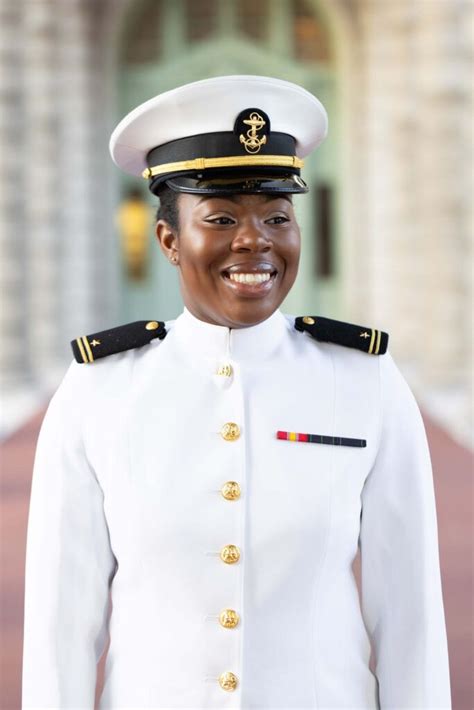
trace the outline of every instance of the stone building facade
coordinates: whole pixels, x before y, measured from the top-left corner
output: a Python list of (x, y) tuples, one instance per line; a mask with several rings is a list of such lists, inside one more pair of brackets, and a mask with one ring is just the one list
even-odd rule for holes
[[(108, 138), (124, 107), (122, 76), (149, 42), (159, 42), (164, 58), (178, 51), (183, 56), (212, 20), (218, 35), (237, 25), (257, 49), (265, 44), (285, 63), (283, 48), (291, 41), (301, 63), (310, 58), (315, 69), (325, 60), (326, 44), (331, 47), (331, 65), (337, 93), (338, 278), (317, 305), (327, 315), (387, 329), (392, 335), (391, 349), (423, 406), (461, 441), (468, 441), (471, 422), (472, 360), (471, 300), (472, 278), (472, 35), (474, 4), (466, 0), (261, 0), (266, 14), (260, 22), (254, 14), (257, 4), (244, 0), (0, 0), (0, 385), (3, 404), (1, 431), (8, 432), (54, 390), (70, 359), (69, 339), (123, 321), (119, 253), (114, 218), (121, 192), (120, 177), (108, 157)], [(296, 306), (313, 303), (310, 281), (305, 281)], [(149, 34), (153, 22), (162, 26), (165, 18), (169, 32)], [(291, 38), (287, 18), (293, 18)]]

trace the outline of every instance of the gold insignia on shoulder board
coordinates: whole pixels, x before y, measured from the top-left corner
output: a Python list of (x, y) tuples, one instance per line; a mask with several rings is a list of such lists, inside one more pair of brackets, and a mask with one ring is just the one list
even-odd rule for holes
[(370, 337), (370, 334), (366, 331), (365, 331), (360, 334), (361, 339), (362, 338), (366, 338), (365, 339)]

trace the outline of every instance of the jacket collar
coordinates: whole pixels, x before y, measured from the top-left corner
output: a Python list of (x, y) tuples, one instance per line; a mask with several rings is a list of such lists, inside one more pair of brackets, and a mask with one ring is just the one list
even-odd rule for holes
[(183, 311), (174, 322), (172, 327), (178, 346), (183, 349), (194, 358), (200, 356), (207, 358), (239, 361), (262, 360), (267, 358), (276, 350), (284, 336), (290, 329), (290, 325), (283, 313), (278, 309), (267, 319), (258, 324), (242, 328), (229, 328), (225, 326), (216, 325), (200, 320), (185, 307)]

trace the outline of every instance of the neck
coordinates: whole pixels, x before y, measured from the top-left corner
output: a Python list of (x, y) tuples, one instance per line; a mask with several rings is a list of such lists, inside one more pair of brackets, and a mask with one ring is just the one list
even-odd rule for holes
[(235, 328), (211, 323), (199, 319), (185, 306), (183, 312), (176, 320), (172, 328), (178, 344), (196, 357), (203, 357), (209, 359), (229, 359), (240, 361), (256, 359), (261, 360), (266, 359), (278, 346), (285, 333), (291, 329), (291, 325), (278, 308), (268, 319), (254, 325)]
[(224, 327), (230, 329), (238, 329), (252, 327), (261, 323), (270, 318), (272, 314), (261, 320), (254, 323), (245, 323), (226, 321), (226, 322), (210, 320), (209, 318), (201, 314), (193, 308), (186, 304), (184, 307), (184, 311), (186, 311), (199, 321), (212, 325)]

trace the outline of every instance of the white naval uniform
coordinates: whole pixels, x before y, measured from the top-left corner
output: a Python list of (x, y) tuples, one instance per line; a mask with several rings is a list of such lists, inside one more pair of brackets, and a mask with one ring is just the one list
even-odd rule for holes
[[(23, 682), (23, 708), (93, 708), (97, 661), (103, 651), (109, 625), (111, 641), (100, 708), (220, 708), (417, 709), (450, 708), (450, 686), (432, 473), (422, 420), (413, 397), (389, 354), (378, 357), (330, 343), (321, 343), (294, 329), (294, 319), (279, 310), (259, 325), (233, 330), (200, 321), (185, 309), (177, 319), (166, 323), (166, 338), (84, 365), (73, 362), (49, 407), (39, 438), (34, 471), (28, 527)], [(367, 439), (366, 449), (277, 440), (277, 430)], [(359, 543), (361, 547), (362, 612), (351, 567)], [(234, 629), (222, 626), (218, 617), (224, 609), (234, 609), (241, 617)], [(230, 565), (221, 559), (220, 550), (230, 543), (240, 548), (240, 560)], [(239, 483), (241, 497), (229, 501), (220, 492), (227, 480)], [(226, 422), (236, 422), (241, 434), (235, 441), (225, 440), (220, 432)], [(238, 680), (235, 691), (223, 690), (218, 677), (229, 670)], [(376, 673), (369, 671), (370, 638), (375, 649)], [(231, 376), (214, 374), (225, 363), (233, 367)], [(111, 583), (113, 610), (108, 624), (108, 590)]]

